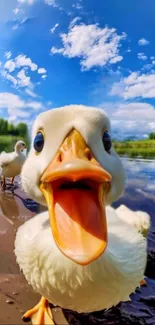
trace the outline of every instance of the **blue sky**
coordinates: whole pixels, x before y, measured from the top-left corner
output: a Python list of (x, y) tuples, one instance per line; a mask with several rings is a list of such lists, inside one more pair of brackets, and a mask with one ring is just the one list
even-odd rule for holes
[(128, 136), (145, 137), (155, 129), (155, 40), (154, 36), (155, 28), (155, 21), (154, 17), (155, 5), (154, 0), (131, 0), (127, 2), (123, 0), (77, 0), (0, 0), (0, 108), (1, 116), (14, 123), (24, 121), (31, 125), (36, 115), (45, 110), (68, 104), (82, 104), (101, 107), (107, 112), (111, 120), (113, 137), (123, 138)]

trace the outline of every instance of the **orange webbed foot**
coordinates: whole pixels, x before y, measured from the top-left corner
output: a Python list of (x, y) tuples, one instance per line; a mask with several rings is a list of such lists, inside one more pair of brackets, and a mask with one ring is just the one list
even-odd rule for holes
[(147, 286), (147, 283), (145, 279), (143, 279), (140, 281), (140, 285), (143, 286)]
[(56, 324), (54, 323), (52, 314), (51, 310), (49, 306), (49, 304), (46, 298), (42, 297), (39, 303), (33, 308), (29, 310), (23, 315), (22, 319), (24, 322), (28, 322), (30, 319), (32, 322), (32, 324), (37, 325), (46, 325), (44, 324), (52, 325)]

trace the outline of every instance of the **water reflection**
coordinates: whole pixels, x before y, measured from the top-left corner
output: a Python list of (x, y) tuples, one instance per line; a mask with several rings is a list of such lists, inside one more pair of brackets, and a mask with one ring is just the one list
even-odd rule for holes
[(4, 215), (5, 216), (10, 218), (11, 220), (13, 216), (15, 217), (19, 217), (19, 210), (18, 205), (14, 197), (13, 193), (7, 192), (0, 192), (0, 206), (1, 210)]

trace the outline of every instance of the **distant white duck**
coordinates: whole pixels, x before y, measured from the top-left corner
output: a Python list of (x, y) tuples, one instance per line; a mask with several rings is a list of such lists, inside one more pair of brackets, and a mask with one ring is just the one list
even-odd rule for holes
[[(127, 220), (119, 211), (107, 206), (118, 199), (124, 190), (125, 178), (123, 166), (112, 145), (110, 134), (110, 122), (104, 111), (96, 108), (74, 105), (70, 105), (42, 113), (37, 117), (33, 129), (32, 146), (27, 159), (22, 169), (21, 177), (24, 190), (35, 200), (48, 207), (47, 211), (33, 217), (18, 229), (15, 242), (15, 251), (17, 262), (22, 270), (29, 284), (31, 284), (34, 290), (42, 295), (41, 300), (37, 306), (25, 313), (24, 319), (31, 318), (34, 324), (54, 324), (48, 303), (79, 312), (92, 312), (110, 308), (122, 301), (130, 300), (129, 295), (133, 293), (143, 278), (147, 259), (146, 246), (146, 240), (142, 234), (144, 220), (141, 221), (141, 214), (135, 216), (139, 219), (137, 228), (132, 217), (129, 223), (130, 212), (127, 216)], [(150, 224), (150, 217), (145, 213), (145, 222), (148, 231)], [(134, 212), (130, 210), (133, 218)]]
[(14, 184), (14, 180), (15, 176), (19, 175), (24, 162), (25, 162), (26, 157), (24, 153), (23, 152), (27, 147), (24, 141), (20, 140), (15, 144), (14, 151), (12, 152), (6, 153), (4, 150), (0, 155), (0, 161), (1, 177), (3, 178), (2, 185), (2, 189), (5, 190), (6, 188), (6, 178), (12, 178), (12, 184)]

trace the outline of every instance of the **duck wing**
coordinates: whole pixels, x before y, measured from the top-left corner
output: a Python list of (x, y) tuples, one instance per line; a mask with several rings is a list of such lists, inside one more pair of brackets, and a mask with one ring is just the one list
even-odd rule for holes
[(137, 228), (138, 232), (139, 232), (146, 238), (149, 231), (151, 225), (150, 216), (146, 212), (140, 211), (133, 211), (124, 205), (121, 205), (115, 210), (119, 218), (120, 218), (126, 222), (126, 223), (131, 224), (135, 227)]
[(14, 156), (14, 152), (8, 153), (7, 154), (4, 150), (0, 155), (0, 167), (2, 168), (6, 167), (9, 163), (13, 161), (15, 157)]

